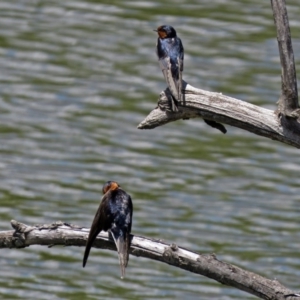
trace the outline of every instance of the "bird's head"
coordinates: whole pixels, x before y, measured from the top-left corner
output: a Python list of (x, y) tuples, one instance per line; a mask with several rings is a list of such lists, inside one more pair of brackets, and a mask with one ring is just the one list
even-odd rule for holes
[(176, 37), (176, 33), (175, 29), (171, 26), (167, 25), (161, 25), (163, 26), (159, 26), (155, 31), (159, 34), (158, 35), (161, 39), (170, 38), (174, 38)]
[(103, 194), (107, 193), (108, 191), (112, 191), (118, 189), (120, 187), (118, 183), (114, 181), (107, 181), (103, 186), (102, 190)]

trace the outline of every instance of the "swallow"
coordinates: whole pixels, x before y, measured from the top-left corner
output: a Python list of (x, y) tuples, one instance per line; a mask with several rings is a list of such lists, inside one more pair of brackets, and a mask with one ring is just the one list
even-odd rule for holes
[[(181, 40), (177, 35), (175, 29), (171, 26), (167, 25), (163, 25), (158, 27), (155, 31), (157, 32), (158, 36), (156, 48), (156, 52), (159, 60), (159, 64), (170, 91), (173, 97), (177, 101), (182, 101), (182, 74), (183, 70), (184, 50)], [(172, 111), (179, 111), (175, 102), (176, 101), (172, 101)]]
[(102, 230), (107, 231), (110, 233), (115, 243), (118, 253), (121, 271), (121, 279), (123, 279), (125, 275), (125, 269), (127, 266), (129, 258), (130, 239), (130, 235), (132, 224), (132, 219), (133, 207), (131, 197), (121, 188), (117, 182), (113, 181), (109, 181), (104, 184), (102, 191), (103, 195), (100, 205), (93, 220), (89, 234), (83, 259), (83, 267), (85, 267), (92, 245), (98, 235)]

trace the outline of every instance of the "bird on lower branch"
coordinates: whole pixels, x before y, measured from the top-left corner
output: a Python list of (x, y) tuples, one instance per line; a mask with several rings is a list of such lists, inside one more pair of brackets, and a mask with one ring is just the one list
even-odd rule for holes
[(92, 245), (98, 235), (102, 230), (107, 231), (110, 233), (116, 245), (118, 253), (121, 271), (121, 278), (123, 279), (125, 275), (125, 269), (127, 266), (129, 258), (130, 239), (130, 235), (132, 224), (132, 219), (133, 207), (131, 197), (121, 188), (117, 182), (113, 181), (109, 181), (104, 184), (102, 191), (104, 195), (103, 196), (99, 207), (92, 223), (87, 242), (83, 260), (83, 267), (85, 267)]

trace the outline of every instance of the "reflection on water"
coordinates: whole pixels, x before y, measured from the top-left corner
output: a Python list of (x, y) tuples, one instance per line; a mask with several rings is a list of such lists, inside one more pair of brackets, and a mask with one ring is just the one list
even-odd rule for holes
[[(135, 128), (156, 104), (158, 94), (166, 86), (155, 56), (156, 34), (151, 30), (164, 23), (174, 25), (185, 46), (184, 79), (194, 86), (222, 93), (273, 109), (280, 92), (280, 67), (270, 4), (259, 1), (188, 1), (170, 5), (161, 1), (143, 2), (105, 1), (64, 1), (15, 3), (7, 0), (0, 3), (0, 139), (0, 162), (1, 230), (7, 230), (12, 218), (28, 224), (45, 223), (61, 220), (88, 227), (98, 206), (103, 183), (112, 179), (117, 181), (131, 194), (134, 204), (133, 233), (167, 240), (201, 253), (215, 252), (220, 258), (271, 278), (275, 278), (291, 288), (300, 290), (296, 279), (300, 272), (298, 220), (299, 176), (298, 150), (228, 126), (228, 134), (224, 135), (209, 127), (201, 119), (175, 122), (154, 130), (140, 131)], [(31, 247), (23, 250), (1, 251), (0, 296), (8, 299), (61, 299), (183, 299), (194, 299), (201, 295), (201, 299), (255, 299), (244, 293), (221, 285), (204, 277), (191, 274), (157, 262), (131, 256), (125, 282), (120, 280), (117, 253), (101, 250), (93, 250), (86, 269), (80, 268), (84, 248), (55, 248)], [(294, 0), (288, 6), (292, 29), (294, 50), (299, 67), (300, 37), (299, 4)]]

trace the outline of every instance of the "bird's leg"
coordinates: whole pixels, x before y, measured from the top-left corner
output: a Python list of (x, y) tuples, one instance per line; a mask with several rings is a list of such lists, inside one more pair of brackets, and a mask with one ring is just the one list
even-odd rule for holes
[(168, 100), (168, 104), (167, 105), (163, 104), (159, 101), (158, 105), (161, 110), (171, 112), (177, 112), (178, 110), (178, 102), (172, 95), (168, 87), (164, 92)]

